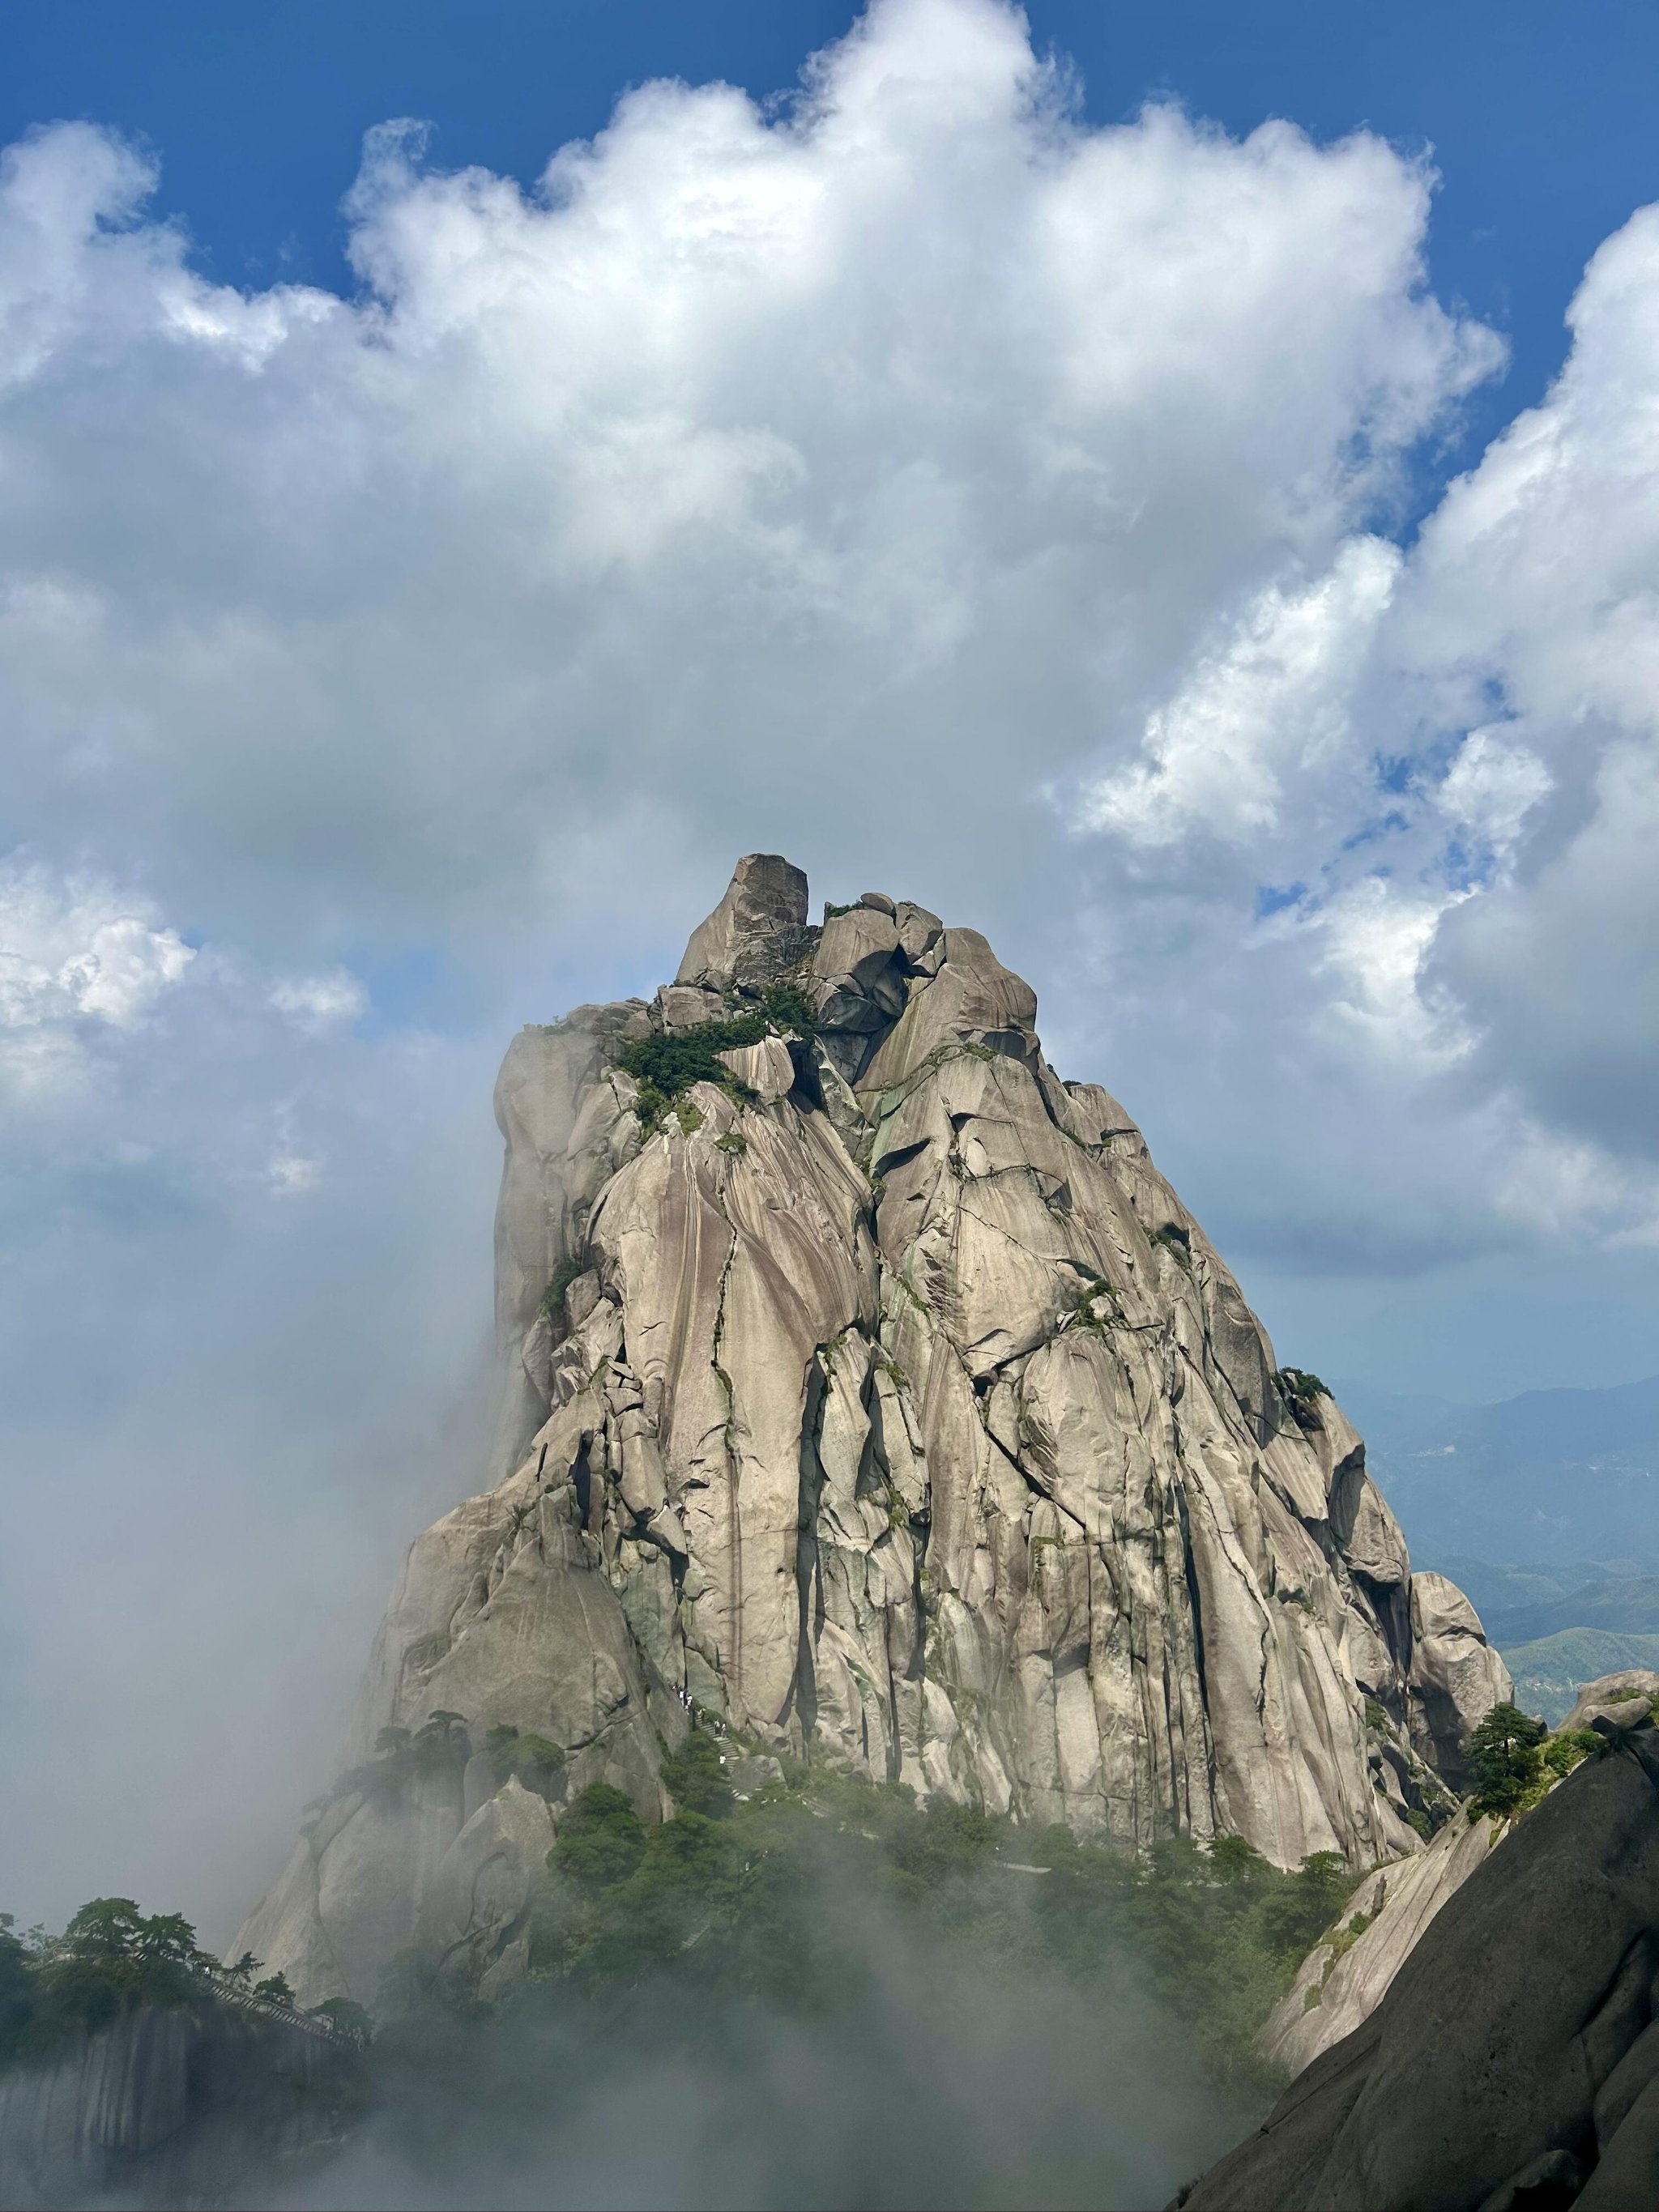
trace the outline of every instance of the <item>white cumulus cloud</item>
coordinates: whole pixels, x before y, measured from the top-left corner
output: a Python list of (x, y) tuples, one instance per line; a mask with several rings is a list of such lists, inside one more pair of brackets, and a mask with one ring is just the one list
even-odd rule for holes
[(337, 967), (319, 975), (283, 978), (273, 986), (269, 995), (270, 1005), (300, 1028), (314, 1032), (356, 1020), (368, 1007), (368, 994), (361, 981), (345, 969)]
[(58, 875), (42, 863), (15, 857), (0, 866), (0, 1056), (16, 1079), (30, 1085), (70, 1070), (79, 1062), (76, 1036), (87, 1024), (131, 1031), (142, 1024), (163, 997), (183, 978), (196, 954), (174, 930), (161, 925), (149, 901), (133, 898), (95, 875)]
[(1180, 692), (1148, 716), (1142, 741), (1145, 757), (1113, 771), (1085, 791), (1078, 805), (1081, 826), (1115, 832), (1139, 846), (1169, 845), (1195, 830), (1242, 842), (1279, 827), (1285, 787), (1350, 769), (1356, 749), (1352, 703), (1376, 629), (1391, 599), (1401, 558), (1396, 548), (1371, 536), (1348, 540), (1327, 573), (1301, 587), (1277, 580), (1258, 593), (1218, 646), (1201, 649)]
[[(96, 834), (184, 880), (226, 937), (291, 927), (298, 898), (386, 930), (507, 917), (584, 836), (669, 860), (635, 872), (639, 900), (677, 915), (740, 846), (793, 836), (808, 861), (866, 866), (913, 849), (927, 819), (934, 874), (981, 882), (1036, 785), (1125, 747), (1224, 611), (1327, 572), (1352, 526), (1389, 496), (1411, 447), (1499, 356), (1488, 332), (1446, 314), (1421, 285), (1430, 177), (1370, 135), (1321, 148), (1283, 122), (1236, 141), (1166, 106), (1106, 130), (1083, 125), (1015, 12), (993, 0), (884, 0), (816, 66), (794, 109), (769, 113), (733, 88), (653, 83), (629, 94), (598, 138), (557, 152), (537, 187), (426, 168), (410, 131), (376, 134), (350, 208), (362, 302), (289, 286), (247, 297), (194, 275), (178, 234), (143, 222), (143, 165), (85, 125), (49, 130), (14, 151), (1, 185), (22, 301), (0, 442), (16, 495), (0, 520), (0, 696), (33, 835)], [(1351, 555), (1334, 588), (1364, 591)]]
[[(1002, 0), (879, 0), (780, 108), (727, 86), (640, 86), (592, 140), (555, 150), (535, 185), (432, 167), (412, 125), (372, 132), (347, 214), (361, 295), (216, 286), (191, 268), (184, 233), (146, 219), (154, 165), (90, 125), (49, 127), (9, 149), (0, 185), (0, 699), (17, 832), (40, 851), (94, 851), (112, 880), (144, 880), (264, 976), (263, 1001), (292, 1029), (344, 1037), (363, 1004), (349, 959), (443, 943), (483, 1005), (493, 971), (528, 978), (556, 943), (578, 992), (615, 991), (712, 896), (736, 850), (787, 846), (830, 891), (885, 878), (990, 927), (1010, 956), (1056, 981), (1074, 1052), (1175, 1123), (1209, 1109), (1195, 1060), (1244, 1097), (1267, 1149), (1322, 1095), (1330, 1172), (1401, 1146), (1396, 1171), (1360, 1173), (1355, 1203), (1443, 1219), (1443, 1177), (1498, 1221), (1503, 1169), (1473, 1119), (1501, 1096), (1563, 1140), (1641, 1153), (1640, 994), (1655, 675), (1654, 220), (1640, 215), (1597, 256), (1574, 310), (1575, 352), (1561, 382), (1400, 546), (1389, 520), (1425, 447), (1504, 349), (1425, 288), (1432, 173), (1369, 132), (1322, 145), (1282, 120), (1235, 138), (1166, 105), (1096, 128)], [(81, 988), (142, 1000), (153, 918)], [(1383, 1054), (1405, 1091), (1347, 1094)], [(1109, 984), (1085, 1010), (1083, 977), (1111, 945)]]

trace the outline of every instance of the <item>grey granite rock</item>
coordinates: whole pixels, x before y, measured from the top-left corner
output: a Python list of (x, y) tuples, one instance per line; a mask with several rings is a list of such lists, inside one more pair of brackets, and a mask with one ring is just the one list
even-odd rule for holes
[[(1469, 1820), (1459, 1810), (1441, 1826), (1426, 1851), (1378, 1868), (1348, 1899), (1338, 1928), (1313, 1948), (1259, 2039), (1264, 2054), (1290, 2072), (1298, 2072), (1369, 2019), (1434, 1918), (1487, 1856), (1504, 1833), (1502, 1824), (1492, 1819)], [(1356, 1917), (1367, 1923), (1346, 1948), (1337, 1937), (1352, 1937)]]
[(547, 1804), (512, 1777), (466, 1820), (427, 1886), (414, 1936), (416, 1947), (430, 1962), (441, 1987), (464, 1996), (477, 1995), (481, 1983), (511, 1946), (521, 1937), (534, 1882), (543, 1869), (554, 1837), (554, 1820)]
[(714, 912), (693, 933), (675, 980), (677, 984), (725, 991), (736, 982), (763, 981), (798, 961), (807, 942), (807, 879), (804, 872), (779, 855), (755, 854), (740, 860), (727, 892)]
[(1487, 1644), (1480, 1620), (1466, 1595), (1443, 1576), (1425, 1571), (1411, 1577), (1413, 1656), (1409, 1678), (1413, 1736), (1422, 1753), (1460, 1785), (1467, 1780), (1461, 1754), (1471, 1732), (1493, 1705), (1512, 1699), (1514, 1684), (1502, 1659)]
[(1605, 1675), (1583, 1686), (1570, 1712), (1561, 1724), (1564, 1730), (1587, 1728), (1599, 1715), (1627, 1724), (1646, 1711), (1654, 1700), (1659, 1699), (1659, 1674), (1646, 1669), (1625, 1669)]
[(309, 2161), (336, 2148), (360, 2113), (367, 2091), (361, 2054), (349, 2044), (278, 2018), (254, 2015), (228, 2003), (205, 1999), (187, 2007), (138, 2008), (52, 2056), (9, 2066), (0, 2078), (0, 2203), (11, 2207), (218, 2205), (246, 2201), (240, 2192), (250, 2170), (259, 2172), (264, 2187), (283, 2192), (303, 2181)]
[[(473, 1735), (502, 1722), (560, 1744), (573, 1790), (604, 1778), (658, 1817), (659, 1758), (696, 1711), (748, 1756), (820, 1759), (1018, 1818), (1144, 1846), (1166, 1836), (1240, 1834), (1281, 1866), (1328, 1849), (1362, 1866), (1421, 1849), (1408, 1820), (1505, 1677), (1451, 1586), (1413, 1577), (1401, 1532), (1364, 1470), (1364, 1446), (1330, 1399), (1295, 1395), (1235, 1279), (1152, 1164), (1139, 1130), (1105, 1091), (1058, 1079), (1041, 1053), (1035, 995), (977, 933), (878, 894), (809, 929), (805, 877), (776, 856), (750, 856), (657, 1001), (589, 1009), (514, 1042), (497, 1095), (507, 1152), (497, 1226), (497, 1320), (507, 1396), (493, 1484), (416, 1540), (374, 1650), (349, 1757), (366, 1761), (378, 1729), (458, 1711)], [(371, 1996), (376, 1964), (434, 1921), (445, 1863), (477, 1799), (459, 1779), (443, 1806), (370, 1802), (319, 1822), (242, 1937), (307, 1994)], [(782, 979), (820, 1009), (815, 1042), (769, 1040), (725, 1056), (752, 1098), (700, 1083), (646, 1135), (616, 1048), (710, 1007), (752, 1008)]]
[(1607, 1752), (1581, 1765), (1484, 1860), (1431, 1921), (1370, 2018), (1299, 2075), (1266, 2123), (1176, 2201), (1192, 2212), (1494, 2212), (1500, 2207), (1576, 2204), (1629, 2212), (1654, 2204), (1659, 2167), (1659, 1734), (1647, 1720), (1607, 1736)]

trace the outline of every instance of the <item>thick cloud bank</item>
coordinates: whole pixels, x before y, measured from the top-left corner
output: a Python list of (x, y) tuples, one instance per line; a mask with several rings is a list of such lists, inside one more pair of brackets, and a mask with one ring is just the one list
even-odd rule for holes
[(694, 838), (723, 857), (751, 824), (808, 832), (830, 855), (865, 852), (878, 798), (895, 817), (874, 839), (913, 857), (951, 831), (981, 858), (998, 848), (1006, 802), (1123, 743), (1225, 610), (1294, 568), (1321, 573), (1344, 533), (1389, 495), (1402, 455), (1497, 353), (1485, 332), (1451, 321), (1419, 289), (1428, 179), (1370, 137), (1322, 150), (1282, 124), (1237, 144), (1165, 109), (1112, 131), (1082, 129), (1011, 12), (986, 0), (891, 0), (816, 66), (795, 108), (770, 118), (733, 88), (647, 85), (593, 143), (564, 149), (531, 194), (485, 173), (425, 174), (410, 128), (374, 133), (351, 205), (359, 300), (284, 288), (249, 298), (192, 276), (184, 239), (142, 221), (149, 174), (131, 154), (85, 126), (54, 128), (7, 156), (0, 262), (5, 339), (4, 703), (29, 833), (45, 847), (90, 835), (167, 879), (191, 908), (265, 930), (302, 889), (305, 922), (430, 927), (475, 906), (521, 911), (536, 861), (560, 874), (576, 840)]
[[(413, 125), (373, 133), (349, 209), (356, 299), (285, 287), (249, 297), (195, 276), (185, 238), (143, 218), (153, 172), (105, 133), (60, 125), (9, 151), (0, 190), (0, 668), (17, 826), (42, 866), (80, 854), (163, 894), (171, 915), (331, 973), (343, 945), (460, 935), (487, 965), (526, 917), (551, 934), (627, 871), (629, 941), (653, 942), (737, 846), (785, 843), (833, 870), (904, 873), (1055, 962), (1079, 903), (1094, 904), (1102, 999), (1070, 1010), (1079, 1050), (1188, 1096), (1194, 1068), (1268, 1085), (1250, 1132), (1288, 1112), (1313, 1154), (1312, 1206), (1267, 1188), (1256, 1231), (1407, 1261), (1540, 1224), (1651, 1234), (1651, 1038), (1630, 1024), (1653, 927), (1638, 853), (1653, 804), (1648, 459), (1653, 223), (1643, 215), (1598, 258), (1574, 314), (1577, 346), (1559, 389), (1453, 492), (1408, 554), (1386, 533), (1413, 459), (1502, 349), (1422, 288), (1431, 176), (1366, 135), (1322, 149), (1282, 122), (1237, 143), (1165, 107), (1115, 129), (1085, 128), (1015, 14), (990, 0), (884, 0), (775, 112), (729, 86), (646, 85), (595, 141), (560, 150), (536, 186), (426, 171)], [(1243, 1007), (1267, 1046), (1240, 1069), (1224, 1033)]]
[(1077, 818), (1158, 860), (1163, 891), (1186, 872), (1188, 897), (1212, 909), (1218, 888), (1260, 884), (1257, 946), (1292, 942), (1308, 973), (1308, 1034), (1371, 1046), (1379, 1079), (1428, 1115), (1448, 1192), (1465, 1172), (1458, 1231), (1475, 1236), (1477, 1211), (1544, 1233), (1599, 1231), (1616, 1242), (1658, 1240), (1659, 1017), (1651, 983), (1659, 943), (1659, 892), (1645, 860), (1659, 817), (1659, 524), (1656, 520), (1659, 219), (1643, 210), (1595, 256), (1571, 311), (1572, 352), (1558, 385), (1450, 489), (1408, 555), (1372, 535), (1351, 535), (1321, 572), (1274, 581), (1228, 618), (1145, 725), (1139, 757), (1085, 786)]
[[(0, 884), (0, 1123), (11, 1159), (0, 1328), (19, 1485), (8, 1527), (13, 1710), (58, 1713), (15, 1771), (63, 1780), (70, 1825), (108, 1789), (64, 1748), (89, 1721), (148, 1757), (139, 1683), (97, 1641), (140, 1559), (154, 1619), (246, 1621), (281, 1639), (297, 1706), (337, 1688), (393, 1538), (469, 1476), (432, 1443), (486, 1309), (489, 1074), (510, 1024), (656, 981), (743, 849), (786, 849), (836, 896), (883, 884), (979, 927), (1045, 990), (1045, 1032), (1065, 1068), (1119, 1090), (1236, 1259), (1328, 1276), (1656, 1237), (1655, 748), (1659, 227), (1648, 210), (1601, 249), (1577, 301), (1566, 373), (1407, 540), (1440, 441), (1503, 347), (1425, 289), (1432, 174), (1370, 135), (1321, 146), (1281, 121), (1237, 142), (1168, 106), (1097, 129), (1001, 0), (881, 0), (781, 107), (727, 86), (644, 85), (532, 185), (430, 168), (412, 125), (373, 133), (348, 212), (357, 294), (226, 289), (195, 271), (186, 236), (147, 218), (150, 161), (88, 125), (45, 127), (0, 161), (0, 711), (7, 772)], [(250, 1820), (298, 1774), (255, 1775), (260, 1655), (216, 1670), (228, 1771)], [(41, 1567), (118, 1464), (127, 1521), (84, 1525), (66, 1589)]]

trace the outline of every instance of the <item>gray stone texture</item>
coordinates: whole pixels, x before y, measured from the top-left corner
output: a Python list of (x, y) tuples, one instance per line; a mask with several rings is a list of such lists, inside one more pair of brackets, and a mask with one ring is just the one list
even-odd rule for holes
[[(978, 935), (878, 892), (811, 930), (804, 876), (776, 856), (750, 857), (658, 1001), (587, 1009), (514, 1041), (496, 1095), (507, 1152), (496, 1239), (504, 1405), (495, 1483), (416, 1540), (374, 1648), (350, 1754), (441, 1708), (549, 1735), (567, 1751), (571, 1789), (603, 1778), (659, 1815), (659, 1759), (695, 1711), (755, 1756), (801, 1755), (1124, 1845), (1238, 1833), (1280, 1866), (1330, 1849), (1358, 1865), (1421, 1850), (1408, 1822), (1507, 1679), (1458, 1592), (1411, 1572), (1401, 1534), (1364, 1470), (1364, 1446), (1332, 1401), (1292, 1404), (1265, 1334), (1218, 1255), (1156, 1169), (1126, 1111), (1097, 1085), (1061, 1082), (1042, 1055), (1033, 994)], [(447, 1855), (479, 1804), (459, 1781), (326, 1809), (240, 1937), (313, 1999), (340, 1990), (372, 2002), (378, 1969), (438, 1911)], [(742, 1011), (781, 977), (817, 1008), (818, 1037), (728, 1054), (752, 1100), (702, 1083), (647, 1137), (613, 1050), (701, 1009)], [(560, 1267), (567, 1293), (544, 1314), (543, 1289)]]
[(12, 2064), (0, 2078), (0, 2203), (9, 2207), (214, 2205), (246, 2201), (239, 2192), (251, 2168), (258, 2172), (265, 2186), (282, 2190), (303, 2179), (309, 2160), (337, 2147), (362, 2110), (365, 2090), (362, 2059), (350, 2044), (205, 1998), (188, 2007), (140, 2007), (52, 2057)]
[(1368, 2021), (1317, 2058), (1298, 2076), (1263, 2125), (1176, 2200), (1188, 2212), (1487, 2212), (1574, 2203), (1589, 2212), (1642, 2212), (1659, 2198), (1659, 1735), (1646, 1718), (1627, 1729), (1605, 1729), (1609, 1748), (1580, 1765), (1482, 1862), (1432, 1920)]

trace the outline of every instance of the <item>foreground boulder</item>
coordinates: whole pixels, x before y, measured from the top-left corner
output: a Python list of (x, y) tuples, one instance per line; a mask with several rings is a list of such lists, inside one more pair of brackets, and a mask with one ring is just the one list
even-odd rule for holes
[[(1492, 1816), (1449, 1821), (1442, 1826), (1427, 1850), (1416, 1857), (1377, 1867), (1347, 1901), (1341, 1919), (1310, 1953), (1258, 2039), (1264, 2055), (1290, 2072), (1298, 2071), (1370, 2017), (1431, 1922), (1486, 1858), (1514, 1830), (1505, 1819)], [(1627, 1669), (1585, 1684), (1557, 1735), (1574, 1737), (1599, 1722), (1602, 1735), (1644, 1723), (1659, 1692), (1659, 1674)], [(1468, 1603), (1442, 1577), (1413, 1576), (1413, 1601), (1421, 1584), (1432, 1582), (1450, 1593), (1459, 1608)]]
[[(1033, 994), (977, 933), (879, 892), (809, 924), (805, 876), (778, 856), (750, 855), (656, 999), (586, 1008), (514, 1040), (496, 1091), (507, 1152), (496, 1233), (496, 1319), (506, 1378), (495, 1482), (416, 1540), (374, 1649), (345, 1779), (319, 1807), (279, 1882), (237, 1937), (312, 2002), (338, 1993), (374, 2004), (380, 1972), (412, 1943), (447, 1972), (511, 1972), (522, 1843), (538, 1814), (485, 1820), (455, 1860), (463, 1822), (479, 1819), (482, 1739), (505, 1728), (556, 1745), (562, 1763), (546, 1805), (597, 1781), (624, 1790), (647, 1820), (669, 1810), (659, 1766), (695, 1717), (738, 1751), (823, 1760), (990, 1811), (1143, 1847), (1170, 1835), (1241, 1836), (1279, 1867), (1332, 1850), (1358, 1867), (1418, 1851), (1472, 1728), (1510, 1683), (1462, 1595), (1437, 1577), (1415, 1588), (1401, 1533), (1365, 1472), (1363, 1443), (1316, 1378), (1279, 1368), (1235, 1279), (1161, 1175), (1124, 1108), (1096, 1085), (1062, 1082), (1042, 1054)], [(486, 1837), (491, 1871), (475, 1900), (465, 1870)]]
[(1297, 2072), (1369, 2020), (1432, 1921), (1503, 1838), (1504, 1824), (1496, 1819), (1454, 1816), (1443, 1825), (1426, 1851), (1376, 1869), (1346, 1901), (1340, 1923), (1309, 1954), (1291, 1988), (1271, 2015), (1258, 2041), (1264, 2055), (1288, 2073)]
[(1587, 2212), (1635, 2212), (1659, 2203), (1659, 1732), (1648, 1719), (1606, 1735), (1607, 1749), (1579, 1766), (1484, 1860), (1430, 1923), (1370, 2019), (1306, 2067), (1258, 2130), (1176, 2200), (1186, 2212), (1496, 2212), (1574, 2204)]

